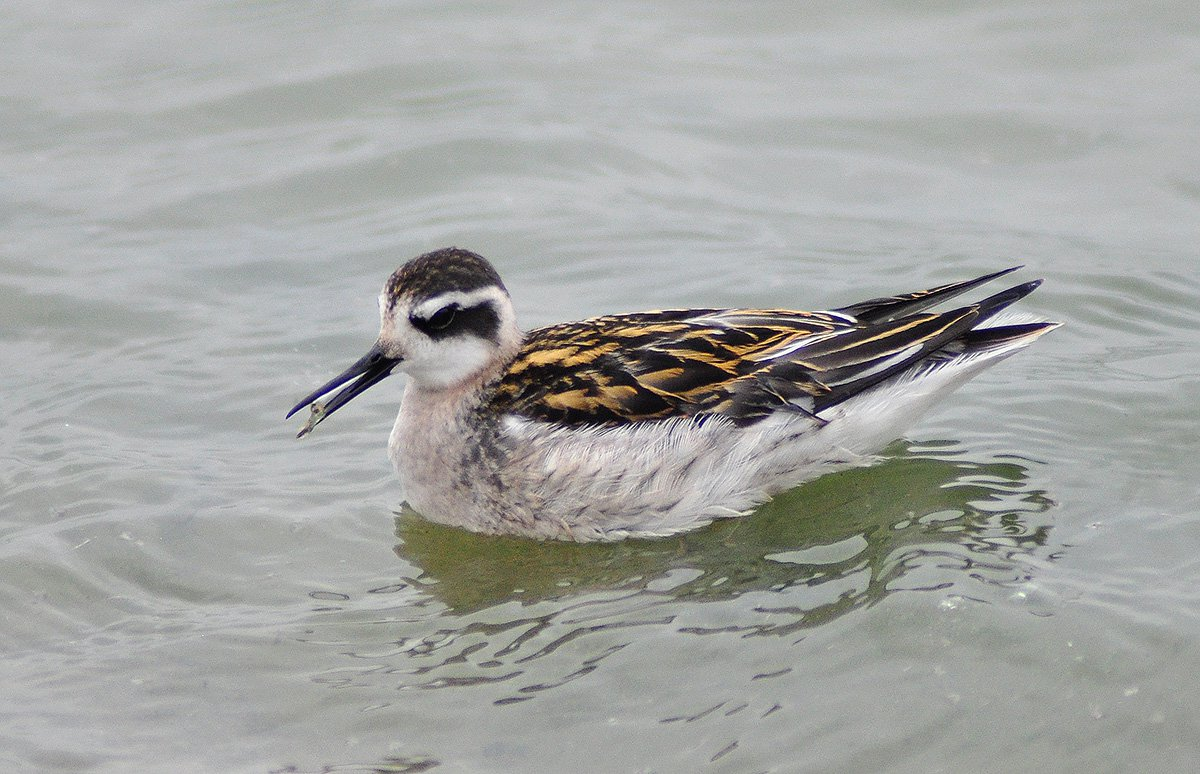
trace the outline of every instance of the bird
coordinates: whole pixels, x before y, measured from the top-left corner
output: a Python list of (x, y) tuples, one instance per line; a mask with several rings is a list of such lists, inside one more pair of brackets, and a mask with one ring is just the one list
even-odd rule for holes
[(451, 246), (412, 258), (389, 277), (379, 297), (380, 334), (365, 356), (297, 403), (286, 416), (311, 408), (300, 438), (351, 400), (398, 370), (408, 377), (387, 448), (410, 507), (426, 519), (480, 533), (582, 542), (661, 537), (697, 529), (716, 520), (744, 516), (773, 497), (827, 472), (870, 462), (922, 414), (979, 371), (1017, 352), (1060, 324), (1004, 310), (1039, 287), (1041, 279), (1016, 285), (977, 301), (939, 312), (930, 308), (1016, 270), (1019, 266), (921, 291), (872, 299), (825, 311), (711, 308), (663, 310), (608, 315), (521, 331), (510, 295), (492, 263), (474, 252)]

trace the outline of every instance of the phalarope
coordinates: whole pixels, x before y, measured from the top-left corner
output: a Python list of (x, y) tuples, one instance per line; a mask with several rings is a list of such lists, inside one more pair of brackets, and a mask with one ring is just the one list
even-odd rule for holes
[[(997, 320), (996, 314), (1035, 289), (1041, 280), (1028, 281), (968, 305), (935, 314), (924, 310), (1016, 269), (912, 293), (880, 298), (821, 312), (748, 309), (692, 309), (609, 315), (521, 332), (509, 295), (494, 267), (477, 253), (448, 247), (413, 259), (390, 276), (379, 299), (382, 332), (368, 354), (299, 402), (287, 417), (311, 405), (312, 413), (300, 436), (396, 369), (410, 377), (387, 448), (411, 506), (428, 519), (479, 532), (586, 541), (670, 535), (748, 512), (776, 494), (838, 467), (864, 461), (902, 433), (916, 417), (979, 371), (1023, 348), (1059, 323), (1036, 320)], [(314, 401), (349, 383), (322, 406)]]

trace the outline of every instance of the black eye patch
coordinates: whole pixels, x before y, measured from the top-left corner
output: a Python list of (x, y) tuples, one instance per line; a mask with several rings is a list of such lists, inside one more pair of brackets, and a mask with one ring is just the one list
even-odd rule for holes
[(463, 308), (453, 303), (442, 307), (426, 318), (411, 314), (409, 319), (413, 327), (435, 340), (471, 335), (481, 338), (498, 341), (499, 318), (492, 302), (486, 301), (477, 306)]
[(437, 310), (425, 322), (430, 330), (444, 330), (452, 324), (459, 309), (458, 305), (454, 304), (450, 304)]

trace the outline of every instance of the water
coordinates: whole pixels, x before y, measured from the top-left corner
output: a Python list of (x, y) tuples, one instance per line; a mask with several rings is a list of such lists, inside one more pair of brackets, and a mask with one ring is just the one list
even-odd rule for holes
[[(97, 3), (9, 3), (0, 14), (0, 386), (5, 396), (0, 451), (0, 760), (6, 770), (73, 771), (1185, 771), (1200, 753), (1198, 499), (1200, 154), (1200, 17), (1191, 4), (995, 3), (986, 6), (593, 4)], [(671, 539), (584, 547), (487, 538), (435, 527), (410, 515), (382, 450), (401, 384), (381, 386), (300, 443), (281, 416), (292, 403), (359, 355), (375, 336), (374, 294), (405, 258), (448, 243), (476, 249), (496, 261), (528, 326), (609, 311), (685, 305), (828, 306), (1023, 264), (1048, 282), (1021, 306), (1068, 324), (965, 388), (872, 467), (826, 477), (775, 501), (751, 518)]]

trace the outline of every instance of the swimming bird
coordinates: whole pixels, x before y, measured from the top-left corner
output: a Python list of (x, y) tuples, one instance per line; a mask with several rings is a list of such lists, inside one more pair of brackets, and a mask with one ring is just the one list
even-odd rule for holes
[[(1020, 267), (904, 295), (876, 298), (827, 311), (807, 312), (770, 309), (687, 309), (608, 315), (521, 332), (508, 291), (493, 266), (478, 254), (454, 247), (420, 255), (390, 275), (379, 298), (381, 329), (377, 341), (361, 359), (299, 402), (287, 417), (310, 405), (312, 413), (300, 437), (362, 392), (399, 370), (409, 377), (387, 447), (410, 505), (427, 519), (479, 532), (585, 542), (671, 535), (749, 512), (775, 495), (839, 467), (867, 462), (925, 411), (968, 379), (1059, 325), (1053, 322), (997, 315), (1040, 285), (1040, 279), (1020, 284), (977, 301), (938, 313), (926, 310)], [(315, 401), (341, 387), (325, 404)]]

